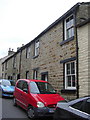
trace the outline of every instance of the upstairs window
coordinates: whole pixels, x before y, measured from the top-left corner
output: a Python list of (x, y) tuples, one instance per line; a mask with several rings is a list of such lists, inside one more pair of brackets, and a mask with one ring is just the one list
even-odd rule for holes
[(4, 64), (2, 64), (2, 71), (4, 71)]
[(29, 46), (27, 49), (26, 47), (26, 58), (30, 58), (30, 52), (31, 50)]
[(5, 62), (5, 70), (7, 70), (8, 64), (7, 66), (7, 62)]
[(39, 55), (39, 40), (38, 40), (36, 41), (35, 42), (35, 56)]
[(13, 60), (13, 68), (16, 68), (16, 55)]
[(76, 64), (75, 63), (77, 62), (73, 61), (71, 62), (69, 62), (65, 64), (65, 89), (76, 89)]
[(72, 15), (68, 17), (65, 21), (65, 40), (66, 40), (74, 36), (74, 16)]

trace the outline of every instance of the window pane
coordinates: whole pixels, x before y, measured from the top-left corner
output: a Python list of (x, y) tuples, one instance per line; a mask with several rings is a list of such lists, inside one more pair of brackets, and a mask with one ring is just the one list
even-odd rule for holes
[(66, 25), (66, 29), (70, 28), (71, 27), (70, 22), (67, 22)]
[(85, 112), (89, 114), (90, 114), (90, 100), (89, 98), (83, 106), (85, 106), (83, 108), (83, 112)]
[(74, 24), (74, 20), (73, 18), (70, 22), (70, 26), (73, 26)]
[(73, 18), (73, 14), (71, 17), (70, 15), (70, 20), (74, 19)]
[(70, 74), (70, 64), (67, 64), (67, 74)]
[(72, 78), (72, 87), (75, 87), (75, 75), (73, 75)]
[(82, 105), (83, 101), (79, 101), (81, 102), (78, 102), (72, 105), (73, 108), (80, 110), (82, 109)]
[(65, 21), (68, 23), (69, 22), (69, 18)]
[(73, 61), (71, 64), (71, 74), (75, 74), (75, 63)]
[(67, 83), (68, 87), (71, 87), (71, 76), (67, 76)]
[(71, 28), (71, 36), (74, 36), (74, 28)]
[(69, 37), (69, 28), (67, 31), (67, 40)]
[(39, 48), (36, 48), (36, 55), (40, 54), (39, 53)]

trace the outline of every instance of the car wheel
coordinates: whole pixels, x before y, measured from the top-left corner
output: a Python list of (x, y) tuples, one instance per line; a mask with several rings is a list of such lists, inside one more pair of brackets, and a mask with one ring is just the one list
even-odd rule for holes
[(35, 112), (32, 106), (30, 106), (27, 111), (27, 115), (30, 119), (34, 119), (35, 117)]
[(13, 98), (13, 105), (16, 106), (17, 106), (16, 100), (17, 99)]

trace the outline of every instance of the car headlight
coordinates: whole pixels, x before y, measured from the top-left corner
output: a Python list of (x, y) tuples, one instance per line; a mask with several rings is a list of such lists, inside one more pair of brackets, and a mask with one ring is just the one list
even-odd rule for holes
[(8, 90), (7, 89), (3, 89), (3, 91), (7, 92)]
[(37, 107), (44, 107), (44, 104), (41, 102), (37, 102)]

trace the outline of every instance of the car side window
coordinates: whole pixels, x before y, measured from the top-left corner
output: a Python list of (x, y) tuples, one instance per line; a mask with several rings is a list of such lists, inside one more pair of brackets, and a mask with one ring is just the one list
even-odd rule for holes
[(71, 107), (76, 108), (74, 109), (82, 110), (83, 101), (79, 101), (81, 102), (78, 102), (72, 105)]
[(23, 85), (22, 89), (24, 89), (28, 90), (28, 84), (25, 80), (23, 83)]
[(17, 86), (16, 87), (22, 90), (23, 84), (24, 81), (18, 81)]
[(82, 111), (87, 113), (90, 114), (90, 99), (87, 99), (84, 105), (83, 106), (83, 110)]

